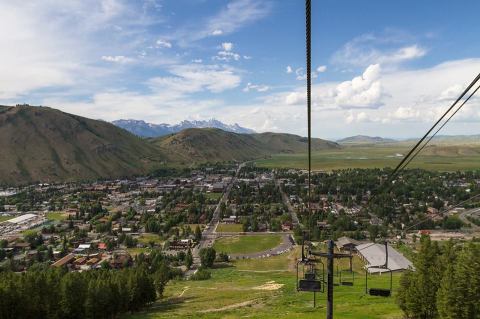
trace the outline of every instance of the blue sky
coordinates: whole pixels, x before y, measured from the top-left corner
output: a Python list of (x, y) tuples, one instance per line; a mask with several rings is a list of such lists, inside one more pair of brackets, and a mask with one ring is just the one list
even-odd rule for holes
[[(45, 105), (88, 117), (110, 121), (117, 119), (141, 119), (154, 123), (175, 123), (184, 119), (203, 119), (216, 118), (230, 124), (236, 123), (260, 131), (289, 132), (304, 135), (306, 131), (305, 83), (304, 2), (300, 0), (223, 0), (130, 1), (120, 0), (26, 1), (0, 1), (0, 57), (2, 68), (0, 75), (0, 104), (27, 103)], [(478, 1), (355, 1), (313, 0), (313, 136), (335, 138), (358, 134), (392, 137), (414, 137), (422, 134), (480, 70), (480, 49), (478, 15), (480, 5)], [(474, 98), (442, 133), (447, 134), (479, 134), (480, 101)]]

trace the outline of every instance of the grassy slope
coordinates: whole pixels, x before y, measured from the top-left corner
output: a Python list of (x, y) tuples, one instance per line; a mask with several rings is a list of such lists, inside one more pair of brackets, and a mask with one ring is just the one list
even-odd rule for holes
[[(313, 294), (295, 292), (295, 274), (293, 265), (299, 254), (298, 250), (289, 254), (257, 260), (243, 260), (233, 263), (233, 267), (214, 269), (211, 280), (203, 281), (174, 281), (168, 284), (165, 294), (165, 298), (154, 304), (150, 310), (127, 317), (133, 319), (160, 318), (307, 318), (324, 318), (326, 309), (325, 294), (317, 293), (317, 309), (312, 307)], [(358, 267), (362, 265), (357, 259), (355, 265), (358, 272), (354, 287), (335, 287), (334, 312), (335, 318), (367, 319), (394, 318), (401, 318), (401, 312), (395, 302), (394, 298), (371, 297), (364, 294), (364, 287), (365, 277)], [(388, 285), (386, 276), (375, 276), (370, 283), (374, 286), (383, 287)], [(270, 282), (283, 285), (279, 290), (260, 290), (259, 287)], [(394, 287), (398, 287), (399, 274), (394, 276)]]
[(253, 236), (243, 235), (242, 236), (226, 237), (218, 239), (215, 242), (214, 247), (216, 251), (231, 254), (245, 254), (265, 251), (273, 248), (281, 244), (282, 240), (281, 235), (257, 235)]
[(89, 119), (61, 112), (52, 108), (23, 106), (21, 107), (2, 107), (0, 114), (0, 176), (0, 182), (12, 184), (66, 180), (92, 179), (104, 177), (118, 177), (145, 173), (157, 166), (164, 160), (160, 152), (149, 143), (109, 123)]
[[(173, 154), (184, 164), (191, 164), (192, 161), (197, 162), (231, 161), (233, 160), (242, 161), (254, 159), (263, 157), (278, 153), (293, 153), (304, 152), (307, 148), (306, 139), (299, 136), (288, 134), (269, 133), (255, 134), (238, 134), (224, 131), (217, 129), (188, 129), (178, 133), (156, 139), (152, 139), (152, 143), (163, 149), (166, 154)], [(335, 143), (326, 141), (319, 139), (314, 139), (313, 144), (313, 150), (331, 149), (340, 147)]]

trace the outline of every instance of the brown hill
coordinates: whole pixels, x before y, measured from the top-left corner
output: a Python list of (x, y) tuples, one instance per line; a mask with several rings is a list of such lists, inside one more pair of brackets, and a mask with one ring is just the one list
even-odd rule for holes
[(107, 122), (93, 120), (73, 115), (45, 107), (21, 106), (14, 107), (0, 106), (0, 183), (15, 184), (37, 182), (62, 181), (117, 177), (146, 173), (153, 168), (159, 166), (162, 160), (162, 156), (155, 147), (146, 141), (131, 134)]
[[(175, 154), (176, 158), (192, 163), (220, 161), (242, 161), (256, 159), (265, 156), (281, 153), (302, 153), (307, 151), (307, 139), (293, 134), (273, 133), (249, 134), (240, 134), (223, 131), (219, 129), (208, 128), (206, 129), (188, 129), (175, 134), (151, 140), (152, 142), (168, 154)], [(338, 144), (320, 139), (313, 139), (312, 150), (316, 151), (324, 149), (340, 148)]]

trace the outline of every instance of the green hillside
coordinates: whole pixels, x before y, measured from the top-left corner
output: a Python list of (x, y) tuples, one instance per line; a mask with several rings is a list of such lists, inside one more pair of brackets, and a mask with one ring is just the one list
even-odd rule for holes
[(37, 182), (65, 181), (127, 176), (146, 173), (152, 169), (161, 165), (163, 158), (162, 154), (149, 143), (107, 122), (93, 120), (73, 115), (45, 107), (21, 106), (13, 107), (1, 106), (0, 111), (0, 183), (19, 184)]
[[(182, 161), (196, 162), (219, 161), (244, 161), (282, 153), (294, 153), (305, 152), (307, 149), (307, 142), (306, 138), (290, 134), (273, 133), (251, 134), (240, 134), (223, 131), (219, 129), (208, 128), (206, 129), (187, 129), (176, 134), (163, 137), (152, 140), (152, 143), (160, 148), (167, 154), (174, 154), (176, 158)], [(316, 151), (324, 149), (335, 149), (339, 148), (338, 144), (320, 139), (314, 139), (312, 149)]]

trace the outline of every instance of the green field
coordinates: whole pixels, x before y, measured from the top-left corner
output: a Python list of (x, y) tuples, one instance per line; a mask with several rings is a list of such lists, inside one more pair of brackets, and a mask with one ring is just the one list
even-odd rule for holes
[(208, 192), (204, 194), (207, 199), (218, 201), (222, 197), (223, 193), (215, 193)]
[(159, 245), (163, 243), (164, 242), (160, 237), (158, 234), (148, 233), (143, 233), (145, 234), (141, 234), (138, 238), (138, 242), (144, 244), (144, 245), (148, 245), (151, 243), (149, 242), (153, 242), (157, 245)]
[(15, 217), (9, 216), (0, 216), (0, 222), (3, 222), (13, 218)]
[[(232, 267), (221, 268), (213, 270), (212, 279), (204, 281), (174, 281), (168, 284), (165, 293), (165, 297), (155, 303), (146, 311), (125, 318), (131, 319), (176, 318), (308, 318), (324, 318), (326, 310), (326, 294), (317, 292), (317, 307), (313, 308), (313, 293), (297, 292), (295, 288), (295, 260), (299, 254), (297, 250), (289, 254), (257, 260), (243, 260), (234, 262)], [(365, 278), (363, 272), (357, 268), (358, 273), (353, 287), (336, 286), (334, 297), (334, 318), (359, 319), (397, 319), (402, 318), (402, 314), (395, 302), (395, 298), (370, 297), (364, 294), (365, 284)], [(388, 287), (388, 276), (374, 276), (370, 282), (370, 286)], [(398, 284), (399, 274), (394, 276), (394, 292)], [(357, 259), (354, 266), (359, 267), (362, 263)]]
[(226, 237), (220, 238), (215, 241), (214, 247), (217, 252), (223, 252), (229, 254), (246, 254), (260, 252), (273, 248), (281, 244), (282, 240), (281, 235), (239, 235), (241, 236)]
[(51, 221), (61, 221), (67, 219), (67, 215), (65, 213), (61, 212), (48, 212), (50, 213), (46, 213), (46, 218)]
[(219, 232), (242, 232), (243, 230), (243, 225), (241, 224), (224, 224), (220, 223), (217, 228), (216, 231)]
[[(346, 146), (341, 149), (316, 152), (312, 153), (312, 169), (329, 171), (337, 169), (356, 168), (375, 168), (394, 167), (401, 161), (402, 157), (396, 154), (406, 155), (411, 146), (410, 144), (402, 143), (371, 146), (354, 145), (356, 146)], [(408, 168), (418, 168), (444, 171), (467, 170), (480, 169), (480, 148), (476, 145), (462, 146), (438, 146), (432, 149), (427, 149), (423, 152), (409, 164)], [(307, 155), (305, 154), (283, 154), (273, 155), (269, 158), (255, 161), (259, 167), (277, 168), (296, 168), (303, 169), (307, 168)]]

